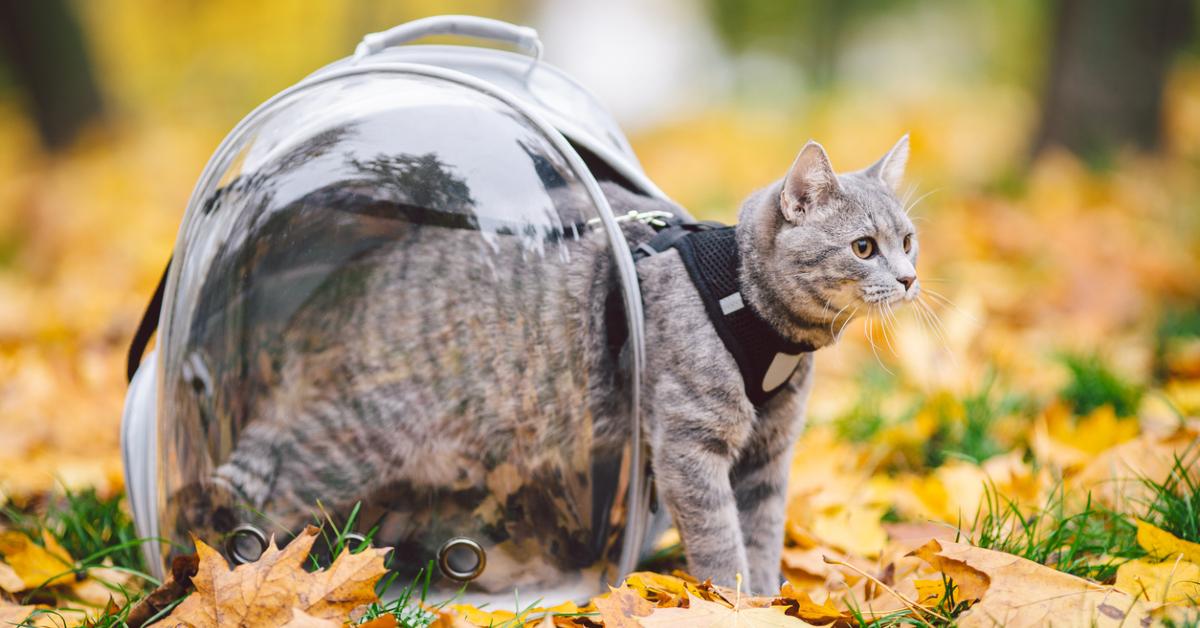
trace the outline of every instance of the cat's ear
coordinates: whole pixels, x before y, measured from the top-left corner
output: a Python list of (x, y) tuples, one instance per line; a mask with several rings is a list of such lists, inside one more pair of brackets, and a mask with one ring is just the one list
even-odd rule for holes
[(780, 200), (781, 212), (789, 222), (797, 222), (803, 213), (814, 205), (823, 202), (838, 191), (838, 182), (826, 152), (819, 143), (810, 140), (801, 151), (784, 179)]
[(906, 132), (899, 140), (882, 158), (866, 170), (866, 174), (882, 181), (893, 191), (897, 191), (903, 178), (909, 155), (909, 137)]

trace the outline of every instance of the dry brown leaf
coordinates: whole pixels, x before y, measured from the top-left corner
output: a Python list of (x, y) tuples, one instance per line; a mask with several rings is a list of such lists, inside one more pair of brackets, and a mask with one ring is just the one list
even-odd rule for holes
[(144, 623), (191, 590), (191, 578), (198, 572), (198, 555), (192, 554), (174, 558), (166, 581), (159, 587), (134, 605), (127, 618), (126, 622), (130, 628), (140, 628)]
[(74, 581), (76, 576), (73, 571), (74, 561), (48, 531), (43, 531), (43, 545), (39, 545), (23, 533), (13, 530), (0, 532), (0, 551), (5, 561), (19, 576), (26, 590), (44, 586), (53, 586)]
[(1137, 626), (1149, 621), (1148, 607), (1131, 596), (1110, 587), (1105, 587), (1014, 555), (953, 542), (940, 542), (941, 549), (930, 554), (945, 560), (960, 563), (987, 576), (991, 582), (980, 600), (956, 619), (960, 628), (1004, 626), (1014, 627), (1043, 626), (1050, 623), (1086, 626)]
[(639, 628), (638, 618), (648, 616), (655, 608), (652, 603), (638, 595), (636, 591), (628, 588), (612, 589), (608, 594), (594, 599), (593, 603), (600, 614), (606, 628)]
[(397, 628), (399, 625), (395, 615), (389, 614), (384, 614), (373, 619), (358, 625), (358, 628)]
[(388, 550), (370, 548), (356, 555), (345, 551), (326, 569), (311, 573), (302, 568), (319, 531), (311, 525), (280, 551), (273, 541), (257, 561), (230, 569), (220, 554), (200, 540), (195, 540), (199, 565), (196, 575), (191, 579), (196, 591), (171, 612), (167, 619), (200, 627), (232, 625), (282, 626), (292, 618), (293, 609), (299, 609), (316, 618), (342, 621), (356, 608), (378, 599), (374, 591), (375, 583), (387, 572), (382, 559)]
[(790, 583), (785, 583), (782, 587), (776, 605), (788, 607), (786, 613), (816, 625), (823, 625), (847, 618), (847, 614), (842, 612), (828, 600), (822, 604), (818, 604), (805, 592), (796, 590)]
[(24, 582), (20, 576), (12, 567), (0, 560), (0, 589), (12, 593), (22, 591), (26, 588)]
[(127, 572), (107, 567), (95, 567), (87, 570), (87, 578), (74, 582), (70, 586), (72, 594), (83, 603), (91, 607), (102, 608), (111, 602), (122, 605), (127, 601), (125, 594), (133, 580), (133, 576)]
[(688, 608), (657, 608), (648, 616), (638, 620), (643, 628), (735, 628), (800, 628), (814, 625), (786, 614), (783, 607), (768, 607), (746, 608), (742, 606), (732, 607), (688, 595)]
[(35, 611), (39, 607), (12, 604), (0, 598), (0, 626), (19, 625)]
[[(963, 561), (949, 558), (941, 554), (943, 547), (937, 540), (932, 540), (911, 553), (927, 562), (935, 569), (953, 580), (956, 587), (956, 593), (955, 598), (959, 601), (973, 601), (981, 599), (990, 585), (990, 579), (987, 574), (971, 567)], [(922, 587), (917, 586), (919, 593)]]
[(303, 609), (296, 608), (292, 610), (292, 618), (281, 628), (341, 628), (344, 622), (330, 619), (315, 617), (305, 612)]

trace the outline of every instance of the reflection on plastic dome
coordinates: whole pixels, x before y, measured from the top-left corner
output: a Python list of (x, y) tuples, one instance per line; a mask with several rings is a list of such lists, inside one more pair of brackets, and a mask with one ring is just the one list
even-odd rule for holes
[(487, 591), (568, 586), (589, 593), (613, 576), (624, 524), (630, 415), (628, 381), (618, 362), (625, 320), (610, 249), (584, 185), (556, 148), (520, 115), (491, 97), (436, 79), (393, 74), (323, 83), (279, 104), (251, 128), (221, 177), (187, 216), (165, 317), (159, 423), (164, 533), (185, 545), (188, 531), (224, 548), (234, 528), (247, 523), (282, 537), (313, 521), (321, 508), (339, 522), (360, 502), (358, 533), (375, 529), (375, 545), (396, 547), (394, 561), (401, 572), (416, 573), (449, 538), (464, 537), (483, 547), (487, 567), (471, 586)]

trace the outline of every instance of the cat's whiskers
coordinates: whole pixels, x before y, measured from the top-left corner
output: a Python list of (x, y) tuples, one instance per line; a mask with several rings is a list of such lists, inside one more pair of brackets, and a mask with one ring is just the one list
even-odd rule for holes
[[(843, 311), (850, 307), (851, 303), (848, 303), (840, 309), (838, 311), (830, 321), (830, 334), (835, 340), (840, 339), (841, 331), (840, 329), (836, 334), (834, 331), (834, 326)], [(844, 330), (845, 324), (843, 324), (842, 330)], [(854, 317), (852, 313), (851, 318)]]
[(940, 190), (942, 188), (936, 188), (927, 192), (919, 197), (911, 203), (907, 203), (903, 206), (905, 214), (911, 217), (911, 211), (922, 201), (929, 196)]
[(930, 319), (931, 327), (947, 353), (953, 355), (945, 331), (944, 326), (939, 316), (928, 303), (923, 300), (916, 301)]
[(874, 320), (871, 314), (875, 308), (880, 307), (877, 303), (868, 303), (867, 308), (865, 324), (865, 333), (874, 356), (877, 362), (882, 369), (890, 375), (895, 375), (884, 363), (879, 354), (873, 336)]
[(922, 290), (922, 294), (926, 294), (937, 302), (946, 307), (952, 308), (956, 312), (974, 323), (979, 323), (980, 321), (976, 316), (959, 308), (953, 301), (941, 293), (930, 289), (926, 288)]
[(920, 297), (913, 302), (914, 306), (914, 310), (921, 324), (929, 334), (936, 336), (936, 330), (934, 330), (932, 322), (926, 310), (925, 305), (921, 300)]
[(898, 344), (899, 326), (897, 317), (891, 302), (884, 302), (886, 316), (884, 329), (885, 331), (885, 339), (887, 340), (889, 348), (892, 352), (894, 356), (900, 357), (891, 340), (891, 336), (896, 336)]
[[(840, 339), (844, 332), (847, 326), (855, 317), (859, 311), (859, 307), (855, 306), (853, 310), (843, 323), (841, 327), (835, 335), (835, 339)], [(848, 303), (847, 307), (850, 305)]]

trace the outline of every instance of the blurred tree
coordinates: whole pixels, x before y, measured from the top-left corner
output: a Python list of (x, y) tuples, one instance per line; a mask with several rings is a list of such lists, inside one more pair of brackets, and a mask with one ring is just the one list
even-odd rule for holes
[(815, 86), (826, 87), (833, 81), (839, 54), (847, 31), (860, 18), (899, 4), (905, 0), (812, 0), (804, 2), (769, 0), (707, 0), (714, 23), (725, 42), (736, 52), (754, 48), (763, 48), (779, 54), (790, 60), (802, 62)]
[(14, 81), (26, 94), (28, 108), (37, 125), (43, 144), (52, 149), (64, 147), (72, 141), (87, 121), (101, 112), (101, 99), (88, 56), (79, 24), (66, 0), (0, 0), (0, 53), (5, 57)]
[(1160, 140), (1162, 95), (1168, 69), (1174, 55), (1193, 35), (1194, 0), (1149, 0), (1141, 3), (1124, 0), (1057, 0), (1051, 57), (1039, 131), (1034, 142), (1034, 154), (1052, 145), (1060, 145), (1094, 160), (1123, 145), (1132, 145), (1146, 149), (1157, 149)]

